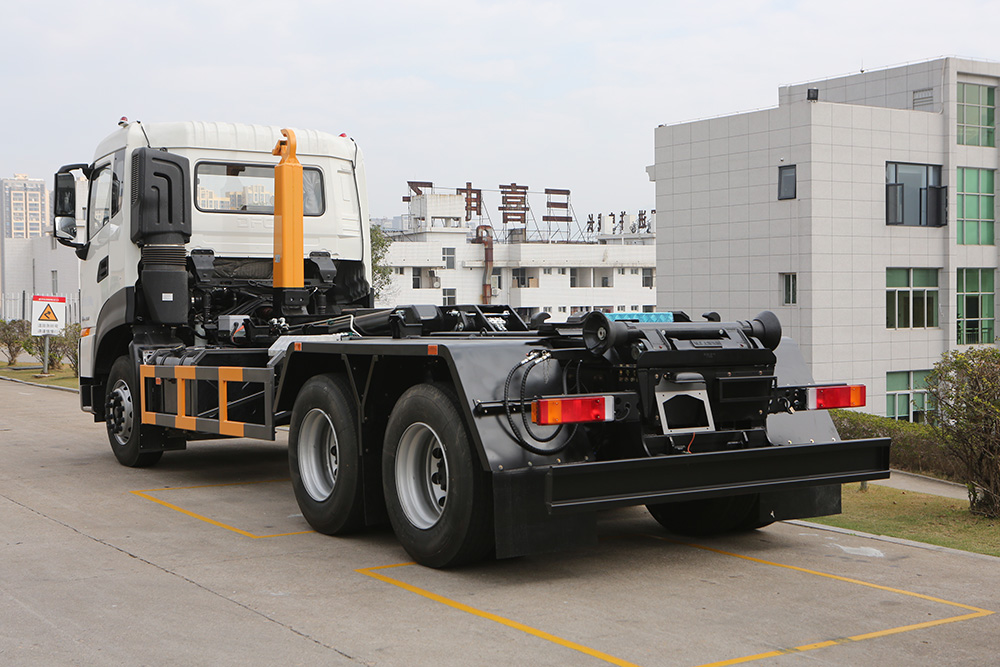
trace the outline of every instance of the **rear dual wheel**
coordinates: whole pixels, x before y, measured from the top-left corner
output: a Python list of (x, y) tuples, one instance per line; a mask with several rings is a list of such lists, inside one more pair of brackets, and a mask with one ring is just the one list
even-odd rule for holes
[(758, 493), (744, 495), (647, 505), (648, 511), (661, 525), (671, 532), (682, 535), (693, 536), (708, 536), (727, 533), (751, 530), (769, 525), (771, 521), (760, 521), (758, 515)]
[(418, 562), (429, 567), (448, 567), (476, 561), (484, 557), (493, 546), (492, 499), (489, 473), (481, 468), (459, 409), (458, 399), (451, 386), (442, 384), (422, 384), (410, 388), (400, 397), (389, 418), (383, 450), (382, 475), (386, 506), (393, 529), (405, 550)]
[(294, 494), (304, 518), (318, 532), (331, 535), (349, 533), (362, 527), (364, 521), (356, 404), (348, 381), (341, 375), (326, 374), (311, 378), (302, 387), (293, 406), (289, 437), (289, 466)]

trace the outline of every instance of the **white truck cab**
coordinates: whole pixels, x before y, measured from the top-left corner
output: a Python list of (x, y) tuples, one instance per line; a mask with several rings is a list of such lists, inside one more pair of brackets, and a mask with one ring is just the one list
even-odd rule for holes
[[(179, 337), (189, 344), (213, 344), (232, 332), (218, 330), (220, 315), (225, 326), (256, 309), (269, 307), (263, 287), (254, 293), (253, 284), (264, 286), (271, 280), (274, 220), (274, 168), (279, 160), (272, 152), (283, 133), (279, 127), (230, 123), (200, 122), (139, 123), (122, 120), (119, 128), (100, 143), (90, 164), (66, 165), (56, 177), (56, 235), (64, 244), (74, 246), (81, 260), (81, 389), (83, 406), (103, 420), (104, 379), (117, 358), (125, 354), (135, 326), (150, 318), (142, 302), (141, 269), (145, 247), (149, 265), (156, 245), (137, 233), (134, 205), (153, 198), (161, 209), (188, 205), (190, 236), (169, 254), (189, 273), (187, 289), (144, 295), (150, 301), (170, 301), (187, 315), (176, 323)], [(313, 130), (298, 130), (294, 132), (303, 179), (303, 234), (306, 274), (316, 277), (314, 295), (328, 303), (370, 306), (369, 228), (363, 158), (353, 139)], [(140, 194), (135, 161), (140, 149), (155, 158), (158, 150), (187, 160), (186, 184), (169, 179), (147, 185), (146, 192)], [(71, 171), (82, 171), (89, 180), (84, 237), (77, 243), (69, 221), (74, 214)], [(179, 211), (161, 210), (163, 220)]]

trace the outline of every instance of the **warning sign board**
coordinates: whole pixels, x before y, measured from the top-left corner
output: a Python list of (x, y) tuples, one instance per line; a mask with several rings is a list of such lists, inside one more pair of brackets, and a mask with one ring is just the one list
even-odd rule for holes
[(37, 336), (54, 335), (61, 333), (65, 326), (66, 297), (34, 295), (32, 301), (31, 335)]

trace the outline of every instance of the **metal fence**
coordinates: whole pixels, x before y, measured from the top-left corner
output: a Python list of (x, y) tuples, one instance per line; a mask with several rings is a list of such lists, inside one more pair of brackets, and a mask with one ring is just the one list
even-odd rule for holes
[[(0, 299), (0, 320), (30, 319), (31, 315), (33, 293), (25, 291), (13, 293), (4, 293)], [(45, 295), (66, 297), (66, 324), (80, 323), (80, 297), (78, 293), (72, 294)]]

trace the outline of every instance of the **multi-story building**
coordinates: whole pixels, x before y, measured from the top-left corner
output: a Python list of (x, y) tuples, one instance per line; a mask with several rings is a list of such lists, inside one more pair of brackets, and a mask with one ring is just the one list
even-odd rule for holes
[(392, 283), (379, 300), (384, 306), (397, 303), (480, 304), (485, 291), (493, 303), (511, 305), (526, 321), (539, 312), (551, 313), (553, 321), (565, 320), (570, 314), (595, 309), (611, 312), (655, 311), (654, 267), (655, 263), (655, 234), (630, 231), (632, 219), (621, 226), (623, 233), (595, 234), (589, 241), (543, 240), (526, 233), (523, 227), (496, 234), (492, 228), (477, 233), (478, 223), (465, 222), (465, 200), (461, 195), (426, 193), (411, 197), (403, 231), (389, 231), (392, 242), (385, 262), (393, 269)]
[(41, 236), (46, 229), (49, 218), (49, 197), (46, 183), (40, 179), (32, 179), (23, 174), (16, 174), (13, 178), (0, 179), (0, 220), (5, 238), (29, 238)]
[(920, 419), (925, 405), (922, 383), (925, 374), (947, 349), (994, 342), (998, 255), (995, 242), (996, 100), (1000, 63), (946, 58), (779, 88), (777, 108), (659, 127), (655, 133), (655, 164), (647, 169), (656, 186), (658, 302), (699, 312), (709, 309), (740, 319), (761, 309), (772, 309), (803, 349), (817, 379), (866, 382), (870, 411), (905, 419)]

